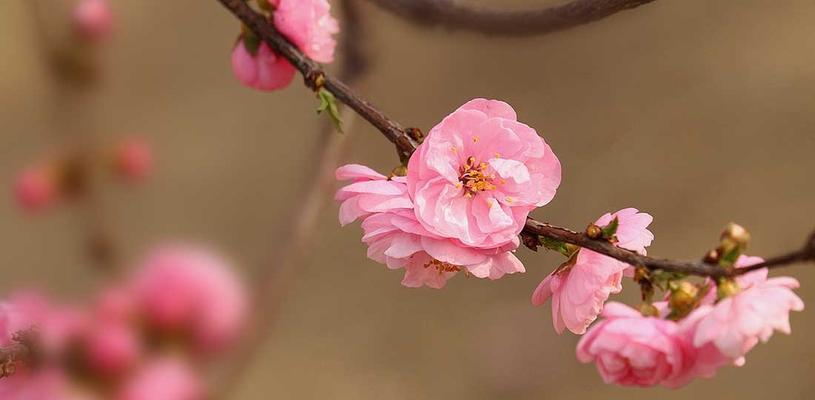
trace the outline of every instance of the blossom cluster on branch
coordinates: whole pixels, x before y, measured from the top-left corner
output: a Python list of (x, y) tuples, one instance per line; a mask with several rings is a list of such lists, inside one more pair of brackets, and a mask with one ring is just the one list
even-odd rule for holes
[[(475, 99), (463, 105), (431, 130), (403, 169), (388, 177), (360, 164), (339, 167), (336, 178), (353, 182), (337, 191), (336, 199), (341, 202), (339, 216), (342, 225), (362, 218), (363, 242), (368, 245), (368, 257), (393, 269), (405, 268), (404, 286), (442, 288), (458, 271), (480, 278), (496, 279), (527, 270), (513, 253), (519, 246), (519, 237), (529, 212), (552, 201), (561, 180), (561, 167), (558, 158), (533, 128), (519, 122), (510, 104), (495, 100)], [(568, 258), (539, 284), (531, 296), (534, 306), (552, 301), (552, 321), (558, 334), (567, 329), (583, 337), (577, 348), (578, 360), (595, 363), (605, 382), (623, 385), (680, 387), (698, 377), (712, 377), (718, 368), (730, 364), (743, 365), (746, 353), (760, 341), (767, 341), (775, 330), (790, 333), (789, 312), (803, 310), (803, 303), (792, 291), (799, 283), (790, 277), (768, 279), (765, 268), (732, 278), (694, 282), (682, 274), (655, 273), (596, 252), (553, 240), (542, 244)], [(655, 236), (647, 229), (654, 218), (631, 207), (604, 215), (587, 228), (587, 234), (599, 240), (607, 240), (615, 246), (645, 255)], [(743, 255), (749, 236), (740, 226), (730, 225), (722, 236), (720, 245), (708, 257), (722, 268), (752, 266), (764, 260)], [(621, 292), (624, 275), (630, 277), (641, 286), (644, 301), (637, 310), (615, 302), (603, 311), (609, 296)], [(664, 300), (653, 302), (656, 287), (664, 289)], [(604, 319), (592, 326), (601, 314)]]

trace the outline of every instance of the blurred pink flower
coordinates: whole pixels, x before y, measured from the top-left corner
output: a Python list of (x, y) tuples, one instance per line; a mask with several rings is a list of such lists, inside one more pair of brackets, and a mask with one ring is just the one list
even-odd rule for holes
[(679, 333), (679, 328), (675, 322), (653, 317), (644, 317), (637, 311), (621, 303), (609, 302), (603, 312), (604, 319), (590, 329), (577, 345), (577, 358), (584, 363), (594, 362), (604, 382), (627, 386), (647, 387), (660, 385), (672, 388), (678, 387), (688, 382), (690, 377), (687, 372), (689, 367), (689, 358), (693, 356), (694, 351)]
[(43, 210), (55, 204), (59, 196), (58, 184), (55, 171), (48, 164), (42, 164), (23, 170), (17, 177), (14, 187), (14, 194), (18, 203), (24, 210), (34, 212)]
[(560, 162), (550, 148), (534, 129), (517, 121), (516, 113), (509, 104), (495, 100), (475, 99), (460, 107), (432, 129), (409, 161), (407, 178), (409, 195), (413, 201), (419, 222), (434, 235), (458, 240), (466, 247), (495, 248), (514, 241), (522, 229), (530, 211), (551, 201), (560, 183), (561, 175)]
[(235, 76), (241, 83), (248, 87), (265, 91), (272, 91), (287, 87), (293, 80), (296, 70), (287, 60), (273, 52), (266, 43), (261, 43), (257, 49), (256, 54), (252, 54), (246, 47), (244, 40), (240, 39), (234, 47), (231, 58), (232, 69)]
[(121, 391), (115, 398), (119, 400), (200, 400), (205, 398), (205, 390), (202, 382), (192, 367), (181, 359), (171, 358), (161, 358), (152, 361), (140, 368), (129, 381), (125, 383)]
[(89, 320), (87, 314), (82, 310), (69, 305), (56, 304), (40, 293), (35, 291), (20, 291), (9, 296), (8, 301), (1, 306), (4, 316), (0, 318), (0, 345), (7, 345), (14, 334), (31, 329), (36, 328), (42, 351), (48, 354), (56, 354), (62, 352), (74, 341), (87, 325)]
[(112, 30), (112, 14), (108, 0), (78, 0), (73, 12), (73, 23), (76, 30), (83, 38), (93, 41), (99, 41), (107, 38), (110, 34)]
[(339, 26), (337, 20), (330, 15), (330, 3), (326, 0), (270, 0), (271, 5), (275, 8), (273, 18), (275, 27), (311, 59), (321, 63), (329, 63), (333, 61), (336, 42), (333, 35), (339, 32)]
[(145, 140), (138, 138), (129, 138), (118, 144), (115, 149), (114, 159), (116, 172), (125, 180), (129, 182), (138, 182), (144, 180), (151, 172), (153, 168), (153, 160), (151, 148)]
[(83, 335), (83, 342), (88, 366), (96, 372), (106, 376), (117, 376), (129, 370), (136, 365), (142, 351), (140, 338), (135, 330), (124, 321), (105, 320), (97, 321), (91, 329)]
[(231, 264), (203, 248), (178, 246), (161, 247), (152, 252), (136, 273), (132, 286), (136, 304), (151, 327), (165, 333), (188, 333), (200, 350), (215, 351), (231, 343), (239, 336), (246, 321), (248, 304), (247, 291)]
[(499, 279), (506, 274), (525, 272), (524, 265), (510, 252), (519, 246), (517, 240), (495, 249), (480, 249), (463, 246), (457, 241), (437, 236), (427, 231), (417, 220), (414, 211), (404, 209), (374, 214), (363, 221), (362, 226), (365, 233), (363, 240), (368, 246), (368, 257), (393, 269), (404, 267), (406, 271), (402, 284), (408, 287), (420, 287), (424, 285), (434, 288), (442, 288), (448, 279), (461, 271), (479, 278)]
[(405, 177), (394, 177), (390, 179), (365, 166), (354, 164), (349, 164), (336, 169), (336, 179), (341, 180), (351, 180), (352, 183), (339, 189), (334, 199), (341, 202), (339, 214), (340, 223), (344, 226), (359, 218), (363, 218), (373, 213), (377, 213), (395, 209), (410, 209), (414, 206), (406, 194)]
[[(570, 265), (568, 264), (546, 277), (535, 290), (532, 296), (532, 304), (538, 306), (552, 298), (552, 320), (557, 333), (561, 333), (567, 328), (575, 334), (583, 334), (603, 309), (603, 305), (611, 294), (619, 293), (622, 289), (623, 272), (630, 266), (617, 260), (586, 249), (580, 249)], [(645, 254), (645, 247), (651, 244), (654, 235), (646, 228), (652, 222), (652, 217), (633, 208), (626, 208), (615, 213), (604, 215), (594, 223), (599, 226), (605, 226), (617, 216), (619, 223), (617, 231), (618, 246)]]
[(31, 371), (24, 369), (19, 369), (12, 376), (0, 379), (0, 399), (7, 400), (78, 400), (71, 392), (66, 376), (59, 370), (48, 368), (48, 369), (36, 371)]

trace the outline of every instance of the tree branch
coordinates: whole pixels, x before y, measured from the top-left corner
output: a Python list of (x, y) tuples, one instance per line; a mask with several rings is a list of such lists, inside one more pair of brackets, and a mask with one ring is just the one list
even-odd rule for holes
[[(276, 51), (289, 60), (304, 76), (309, 87), (315, 88), (315, 77), (320, 76), (325, 77), (325, 88), (330, 91), (341, 101), (350, 107), (379, 130), (395, 145), (400, 158), (404, 161), (417, 149), (418, 142), (409, 134), (410, 130), (391, 120), (370, 103), (361, 98), (340, 80), (325, 73), (319, 65), (309, 59), (298, 49), (282, 36), (266, 18), (253, 10), (242, 0), (218, 0), (256, 34)], [(615, 246), (604, 240), (590, 238), (584, 233), (580, 233), (543, 223), (530, 218), (526, 223), (523, 233), (542, 236), (592, 250), (635, 266), (642, 266), (652, 270), (657, 269), (694, 275), (715, 277), (732, 276), (762, 267), (774, 268), (798, 262), (815, 260), (815, 235), (804, 248), (795, 252), (772, 258), (763, 263), (750, 268), (735, 270), (722, 268), (701, 262), (658, 259), (641, 255)], [(596, 2), (605, 4), (619, 2)]]
[(481, 8), (463, 4), (459, 1), (451, 0), (370, 0), (371, 2), (388, 11), (419, 25), (428, 26), (440, 25), (446, 28), (468, 30), (492, 35), (513, 36), (522, 36), (542, 34), (567, 29), (599, 20), (619, 12), (650, 3), (656, 0), (577, 0), (564, 4), (536, 10), (507, 11)]

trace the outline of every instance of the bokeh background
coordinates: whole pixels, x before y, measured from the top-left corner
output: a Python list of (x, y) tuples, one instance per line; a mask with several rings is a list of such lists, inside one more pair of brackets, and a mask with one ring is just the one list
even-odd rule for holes
[[(372, 53), (371, 74), (364, 80), (365, 94), (397, 120), (426, 129), (473, 96), (499, 98), (512, 103), (523, 121), (539, 129), (563, 162), (563, 183), (554, 202), (535, 213), (540, 219), (579, 229), (605, 212), (633, 205), (654, 215), (652, 255), (694, 259), (714, 245), (719, 230), (730, 220), (746, 225), (753, 235), (752, 254), (770, 255), (795, 248), (815, 225), (815, 2), (808, 0), (661, 0), (583, 27), (538, 37), (508, 39), (413, 26), (362, 1), (366, 49)], [(815, 313), (807, 311), (793, 315), (793, 336), (779, 335), (750, 353), (746, 367), (723, 369), (715, 380), (698, 381), (679, 391), (623, 389), (604, 385), (592, 366), (579, 364), (574, 357), (575, 336), (554, 334), (548, 308), (531, 308), (528, 298), (536, 285), (560, 261), (557, 255), (519, 250), (529, 272), (494, 282), (457, 278), (443, 290), (402, 288), (400, 275), (366, 259), (359, 226), (338, 227), (335, 204), (330, 203), (283, 299), (273, 336), (257, 354), (233, 399), (565, 399), (810, 398), (815, 385)], [(158, 161), (155, 177), (143, 188), (105, 187), (103, 195), (127, 261), (132, 261), (151, 245), (168, 237), (210, 242), (237, 261), (248, 280), (277, 264), (276, 244), (291, 234), (286, 221), (306, 189), (321, 125), (312, 95), (297, 85), (276, 94), (255, 93), (237, 84), (230, 73), (228, 55), (239, 25), (215, 0), (114, 1), (118, 32), (103, 54), (104, 78), (95, 98), (82, 111), (86, 126), (101, 143), (128, 134), (146, 135), (153, 144)], [(59, 112), (72, 106), (57, 102), (22, 0), (0, 1), (0, 180), (9, 188), (17, 170), (65, 139)], [(36, 219), (20, 214), (9, 195), (0, 202), (0, 291), (34, 284), (70, 296), (81, 296), (99, 282), (81, 251), (83, 225), (69, 207)], [(364, 163), (388, 172), (397, 162), (391, 145), (372, 128), (356, 123), (344, 161)], [(815, 303), (815, 276), (810, 265), (787, 270), (801, 280), (803, 301)], [(472, 3), (502, 7), (538, 7), (555, 1), (487, 0)], [(635, 300), (637, 290), (630, 284), (624, 299)]]

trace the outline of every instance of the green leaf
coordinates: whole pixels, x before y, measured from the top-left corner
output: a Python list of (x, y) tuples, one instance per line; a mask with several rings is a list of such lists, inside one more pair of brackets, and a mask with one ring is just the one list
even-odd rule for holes
[(341, 133), (343, 133), (341, 124), (342, 124), (340, 113), (335, 96), (331, 92), (324, 88), (321, 88), (317, 93), (320, 103), (317, 109), (317, 113), (320, 114), (327, 111), (329, 116), (336, 128)]
[(615, 237), (617, 230), (619, 226), (619, 220), (616, 216), (609, 224), (602, 228), (602, 235), (604, 239), (611, 240)]
[(258, 36), (245, 25), (242, 25), (242, 36), (241, 34), (243, 44), (246, 49), (251, 55), (256, 56), (259, 48), (262, 42)]
[(540, 239), (541, 245), (543, 245), (546, 249), (550, 250), (555, 251), (567, 257), (571, 257), (575, 253), (575, 249), (569, 246), (565, 243), (557, 240), (546, 237), (541, 236)]

